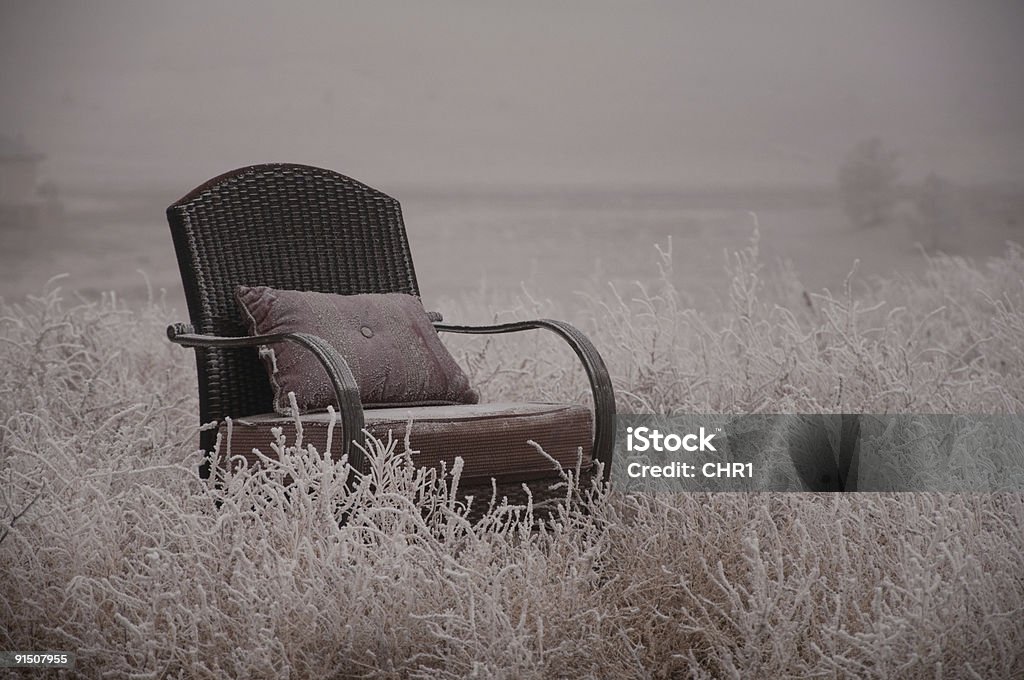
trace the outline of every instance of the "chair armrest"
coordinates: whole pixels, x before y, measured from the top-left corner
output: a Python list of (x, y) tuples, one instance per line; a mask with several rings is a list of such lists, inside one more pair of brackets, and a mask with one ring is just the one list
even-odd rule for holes
[(352, 444), (359, 442), (364, 428), (364, 419), (359, 388), (353, 375), (344, 358), (330, 345), (320, 337), (306, 333), (282, 333), (266, 335), (227, 337), (196, 334), (191, 325), (178, 323), (168, 326), (167, 334), (170, 341), (185, 347), (200, 348), (239, 348), (281, 342), (293, 342), (307, 349), (317, 358), (326, 371), (335, 391), (339, 405), (339, 419), (343, 429), (344, 439), (342, 454), (347, 456), (353, 468), (361, 472), (366, 472), (366, 461), (362, 450)]
[(593, 397), (595, 425), (593, 448), (593, 457), (604, 464), (604, 481), (608, 480), (610, 474), (614, 443), (614, 427), (615, 403), (613, 387), (606, 367), (602, 358), (593, 343), (579, 330), (570, 324), (559, 320), (541, 319), (492, 325), (472, 326), (463, 326), (438, 323), (433, 324), (437, 331), (470, 334), (497, 334), (536, 329), (543, 329), (553, 332), (569, 344), (581, 361), (589, 379)]

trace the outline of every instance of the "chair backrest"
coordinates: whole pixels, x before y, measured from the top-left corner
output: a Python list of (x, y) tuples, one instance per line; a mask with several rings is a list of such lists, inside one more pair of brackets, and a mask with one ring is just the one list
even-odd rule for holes
[[(233, 170), (204, 183), (166, 209), (192, 323), (197, 333), (233, 337), (247, 333), (233, 295), (237, 285), (245, 285), (346, 294), (401, 292), (419, 295), (399, 201), (338, 173), (309, 166), (289, 164), (264, 164)], [(272, 411), (272, 390), (255, 348), (238, 349), (203, 349), (196, 351), (202, 422)], [(203, 447), (209, 449), (213, 436), (204, 436)]]

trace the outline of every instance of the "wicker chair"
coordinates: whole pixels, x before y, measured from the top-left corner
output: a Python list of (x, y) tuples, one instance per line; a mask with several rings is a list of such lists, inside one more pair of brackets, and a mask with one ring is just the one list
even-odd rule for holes
[[(184, 287), (191, 323), (168, 327), (170, 341), (196, 350), (201, 422), (219, 425), (201, 432), (201, 448), (211, 453), (228, 417), (232, 422), (231, 454), (253, 458), (253, 445), (269, 455), (270, 427), (279, 426), (294, 438), (293, 420), (272, 413), (272, 389), (255, 347), (272, 342), (295, 342), (314, 354), (326, 370), (340, 402), (338, 421), (345, 436), (334, 436), (331, 456), (347, 455), (354, 468), (365, 472), (368, 463), (355, 443), (361, 443), (363, 429), (384, 438), (389, 430), (401, 438), (411, 413), (414, 428), (410, 435), (416, 465), (450, 466), (456, 455), (464, 458), (463, 489), (490, 490), (493, 480), (510, 501), (521, 497), (523, 482), (528, 480), (535, 497), (557, 473), (553, 465), (525, 441), (532, 438), (567, 469), (578, 464), (578, 447), (584, 448), (584, 470), (589, 474), (595, 461), (603, 461), (605, 480), (610, 472), (613, 442), (614, 394), (605, 365), (592, 343), (580, 331), (559, 320), (536, 320), (475, 327), (442, 324), (440, 314), (430, 313), (437, 331), (482, 334), (547, 329), (567, 342), (583, 363), (592, 389), (594, 411), (578, 405), (520, 404), (363, 409), (358, 388), (344, 358), (322, 339), (303, 333), (248, 337), (233, 295), (237, 284), (344, 294), (399, 292), (420, 295), (399, 203), (383, 193), (332, 171), (294, 164), (264, 164), (234, 170), (204, 183), (166, 209)], [(303, 415), (303, 437), (324, 452), (327, 443), (325, 415)], [(210, 475), (209, 459), (200, 472), (205, 477)]]

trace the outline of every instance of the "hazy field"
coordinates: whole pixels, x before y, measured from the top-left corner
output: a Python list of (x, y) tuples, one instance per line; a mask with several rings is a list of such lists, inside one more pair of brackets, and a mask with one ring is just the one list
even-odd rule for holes
[[(402, 445), (373, 445), (377, 496), (344, 491), (345, 468), (279, 443), (282, 463), (256, 475), (246, 472), (218, 491), (196, 477), (196, 397), (191, 353), (162, 340), (171, 311), (160, 305), (83, 304), (54, 291), (0, 309), (0, 473), (2, 649), (71, 649), (83, 677), (474, 677), (1020, 677), (1024, 672), (1024, 500), (1020, 494), (736, 494), (629, 497), (599, 489), (565, 491), (569, 500), (557, 522), (532, 534), (528, 508), (498, 508), (476, 528), (403, 464)], [(696, 259), (675, 239), (675, 263), (661, 283), (617, 288), (618, 296), (595, 282), (572, 306), (523, 298), (517, 305), (472, 292), (442, 307), (449, 318), (487, 318), (493, 309), (509, 310), (501, 318), (565, 315), (590, 332), (609, 363), (622, 411), (1009, 413), (1024, 412), (1024, 253), (1016, 246), (984, 264), (942, 257), (913, 265), (920, 273), (818, 296), (787, 271), (770, 271), (751, 247), (732, 255), (718, 307), (696, 312), (672, 280)], [(498, 337), (481, 353), (482, 340), (451, 345), (485, 398), (585, 399), (585, 381), (570, 352), (549, 344)], [(280, 481), (286, 473), (311, 492), (284, 494)], [(590, 514), (580, 513), (575, 498), (591, 495)], [(649, 272), (672, 264), (650, 256)]]
[[(427, 306), (481, 290), (502, 297), (519, 292), (521, 281), (536, 295), (569, 307), (578, 303), (575, 291), (603, 288), (607, 282), (653, 281), (657, 276), (653, 244), (673, 239), (675, 251), (674, 283), (694, 307), (707, 310), (720, 305), (729, 280), (723, 266), (725, 253), (742, 248), (759, 225), (763, 261), (791, 260), (807, 290), (840, 289), (854, 261), (860, 259), (856, 284), (871, 276), (922, 272), (925, 263), (911, 233), (901, 221), (875, 229), (857, 230), (848, 226), (832, 189), (811, 187), (725, 188), (684, 191), (613, 187), (588, 189), (511, 189), (487, 192), (469, 188), (382, 187), (401, 201), (422, 292)], [(147, 297), (147, 277), (154, 290), (166, 289), (169, 303), (184, 311), (184, 302), (164, 209), (192, 186), (180, 185), (137, 191), (72, 187), (63, 193), (67, 214), (62, 224), (44, 225), (36, 229), (0, 227), (0, 295), (9, 300), (41, 290), (47, 279), (58, 273), (70, 273), (64, 287), (93, 294), (112, 290), (128, 300), (141, 301)], [(951, 254), (981, 257), (1002, 254), (1006, 241), (1024, 239), (1024, 193), (1017, 189), (1001, 200), (981, 193)]]
[[(1024, 248), (1024, 199), (1024, 2), (698, 2), (336, 3), (149, 1), (7, 0), (0, 4), (0, 465), (0, 650), (65, 650), (78, 654), (75, 676), (86, 678), (735, 678), (1024, 678), (1024, 463), (1024, 436), (994, 436), (976, 414), (1024, 415)], [(872, 419), (878, 466), (933, 473), (944, 459), (951, 490), (1003, 488), (1001, 493), (625, 493), (624, 486), (580, 489), (567, 472), (555, 520), (535, 530), (531, 509), (477, 497), (467, 509), (436, 480), (411, 468), (402, 442), (367, 442), (373, 473), (353, 491), (343, 485), (350, 470), (295, 442), (267, 442), (274, 458), (215, 487), (200, 479), (194, 354), (166, 341), (166, 324), (188, 319), (164, 209), (203, 181), (233, 168), (277, 159), (336, 169), (400, 200), (425, 306), (457, 324), (555, 316), (574, 322), (592, 338), (609, 365), (620, 413), (964, 414), (953, 437)], [(572, 351), (544, 333), (444, 338), (485, 400), (588, 401), (588, 383)], [(779, 427), (769, 448), (745, 431), (775, 480), (798, 482), (789, 444), (822, 441)], [(64, 219), (34, 226), (3, 223), (27, 202), (60, 200)], [(936, 254), (920, 252), (918, 224), (961, 226)], [(478, 526), (466, 518), (494, 501)]]

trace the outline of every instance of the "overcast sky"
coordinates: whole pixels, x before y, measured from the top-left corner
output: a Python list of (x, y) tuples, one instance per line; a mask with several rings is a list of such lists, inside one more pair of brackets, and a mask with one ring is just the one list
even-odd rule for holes
[(1024, 2), (818, 0), (747, 2), (362, 2), (64, 2), (0, 0), (0, 134), (19, 135), (49, 157), (46, 173), (69, 186), (107, 183), (125, 186), (179, 182), (189, 186), (237, 165), (276, 160), (328, 166), (373, 184), (484, 185), (640, 184), (683, 185), (759, 182), (831, 183), (844, 152), (861, 138), (877, 134), (900, 153), (908, 180), (933, 170), (960, 181), (1024, 179)]

